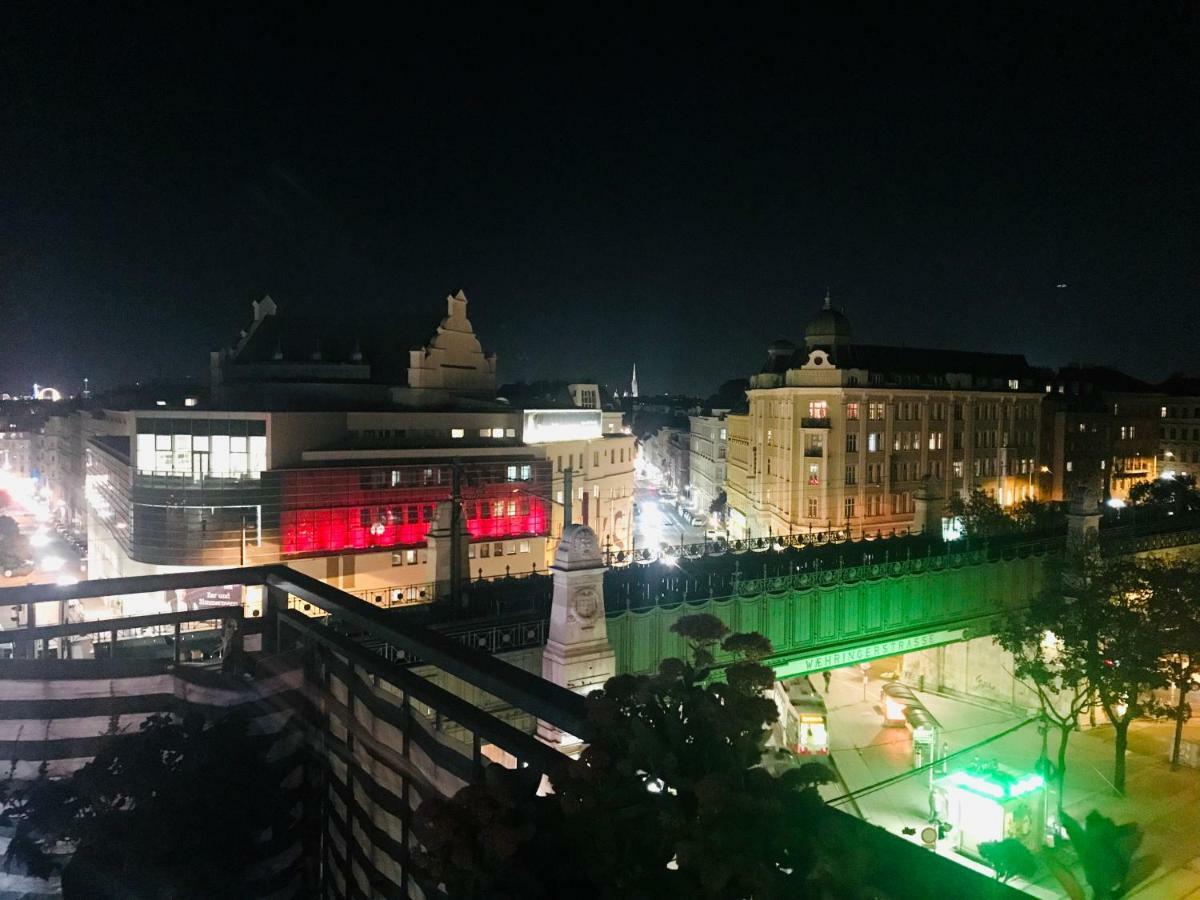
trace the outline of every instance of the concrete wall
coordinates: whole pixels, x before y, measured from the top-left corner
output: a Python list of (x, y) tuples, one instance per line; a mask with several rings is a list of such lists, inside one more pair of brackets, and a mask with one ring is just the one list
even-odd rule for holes
[(907, 654), (903, 657), (902, 680), (912, 686), (953, 694), (1030, 709), (1039, 707), (1035, 693), (1012, 676), (1013, 662), (1011, 655), (1005, 651), (988, 635), (970, 640)]

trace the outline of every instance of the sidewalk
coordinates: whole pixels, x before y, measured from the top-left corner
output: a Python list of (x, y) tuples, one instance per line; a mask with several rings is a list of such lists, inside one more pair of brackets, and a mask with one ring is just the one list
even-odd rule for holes
[[(1064, 807), (1080, 820), (1093, 808), (1121, 823), (1136, 821), (1146, 833), (1141, 853), (1157, 856), (1161, 862), (1153, 877), (1130, 896), (1151, 900), (1200, 899), (1200, 771), (1183, 767), (1172, 772), (1167, 758), (1174, 727), (1170, 723), (1138, 722), (1131, 727), (1127, 769), (1127, 795), (1119, 798), (1112, 789), (1113, 731), (1108, 725), (1070, 735)], [(871, 677), (865, 703), (859, 670), (835, 671), (827, 697), (831, 752), (849, 791), (857, 792), (912, 769), (912, 746), (908, 729), (884, 727), (878, 705), (882, 681)], [(973, 745), (1024, 720), (1020, 712), (926, 692), (918, 695), (940, 722), (951, 752)], [(928, 820), (928, 776), (917, 775), (856, 798), (865, 819), (896, 834), (906, 827), (918, 828)], [(1041, 738), (1034, 723), (979, 748), (979, 759), (992, 759), (1018, 770), (1031, 770), (1041, 753)], [(1055, 879), (1044, 870), (1032, 886), (1021, 886), (1035, 896), (1065, 897)], [(1199, 723), (1186, 729), (1185, 736), (1200, 739)], [(1056, 733), (1050, 732), (1049, 755), (1054, 757)], [(839, 795), (841, 789), (827, 793), (828, 800)], [(969, 764), (969, 759), (959, 759), (957, 765)], [(812, 682), (820, 687), (819, 675)]]

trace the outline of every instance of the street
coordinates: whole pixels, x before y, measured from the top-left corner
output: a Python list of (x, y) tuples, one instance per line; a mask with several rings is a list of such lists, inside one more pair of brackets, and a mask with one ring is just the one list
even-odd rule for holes
[[(1159, 900), (1200, 897), (1200, 873), (1193, 838), (1200, 830), (1200, 771), (1183, 766), (1172, 772), (1167, 760), (1172, 724), (1142, 720), (1131, 726), (1127, 794), (1121, 798), (1112, 791), (1113, 736), (1111, 727), (1103, 726), (1071, 734), (1065, 794), (1065, 811), (1081, 821), (1093, 808), (1121, 823), (1135, 821), (1146, 831), (1142, 851), (1158, 857), (1162, 864), (1148, 882), (1128, 896)], [(877, 660), (868, 670), (864, 696), (863, 673), (858, 667), (834, 670), (826, 699), (831, 756), (845, 784), (829, 784), (821, 790), (826, 799), (899, 836), (905, 828), (919, 829), (929, 821), (930, 776), (922, 773), (870, 792), (866, 789), (913, 769), (912, 737), (908, 728), (884, 727), (880, 707), (880, 690), (888, 681), (880, 676), (894, 669), (893, 661)], [(968, 767), (973, 760), (993, 760), (1020, 772), (1032, 772), (1043, 747), (1035, 719), (999, 706), (928, 692), (916, 692), (920, 700), (939, 720), (951, 753), (981, 745), (949, 764), (950, 771)], [(1067, 896), (1044, 866), (1031, 884), (1016, 880), (1014, 885), (1034, 896), (1052, 898)], [(937, 851), (990, 874), (990, 870), (955, 853), (952, 833), (939, 843)], [(1188, 725), (1184, 738), (1200, 740), (1200, 725)], [(1027, 720), (1031, 723), (989, 743), (988, 739)], [(840, 800), (848, 791), (855, 795), (851, 801)], [(814, 674), (812, 684), (821, 686), (821, 678)]]
[(668, 496), (664, 498), (657, 486), (646, 480), (640, 478), (635, 481), (634, 501), (637, 505), (634, 520), (635, 548), (658, 551), (661, 545), (676, 546), (681, 543), (688, 544), (698, 544), (705, 540), (706, 524), (694, 525), (684, 519), (677, 507), (677, 498)]

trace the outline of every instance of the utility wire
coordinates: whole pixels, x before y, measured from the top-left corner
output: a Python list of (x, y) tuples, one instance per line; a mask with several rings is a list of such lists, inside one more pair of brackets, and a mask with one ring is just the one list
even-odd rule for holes
[(850, 800), (854, 800), (883, 789), (913, 776), (927, 771), (951, 759), (964, 755), (1040, 720), (1035, 717), (1024, 720), (1007, 729), (932, 762), (864, 787), (828, 801), (828, 805), (835, 805)]

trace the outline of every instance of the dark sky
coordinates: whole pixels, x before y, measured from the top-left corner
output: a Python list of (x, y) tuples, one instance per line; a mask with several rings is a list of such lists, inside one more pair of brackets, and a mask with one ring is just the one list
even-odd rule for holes
[(433, 330), (448, 292), (465, 289), (484, 345), (499, 352), (502, 380), (590, 376), (618, 384), (636, 360), (643, 390), (712, 391), (722, 380), (755, 371), (774, 337), (797, 337), (829, 285), (865, 340), (1023, 352), (1035, 363), (1110, 362), (1146, 378), (1200, 368), (1199, 6), (1190, 2), (1015, 10), (965, 3), (915, 15), (901, 3), (892, 14), (778, 20), (745, 7), (690, 6), (652, 17), (572, 4), (570, 16), (495, 3), (490, 14), (458, 9), (439, 22), (375, 17), (348, 4), (302, 21), (300, 4), (234, 17), (155, 9), (135, 18), (108, 4), (5, 8), (0, 23), (0, 389), (26, 389), (33, 380), (73, 390), (84, 374), (100, 385), (163, 374), (203, 373), (208, 355), (248, 321), (250, 301), (269, 291), (284, 311), (371, 316), (385, 329), (391, 314), (427, 308)]

